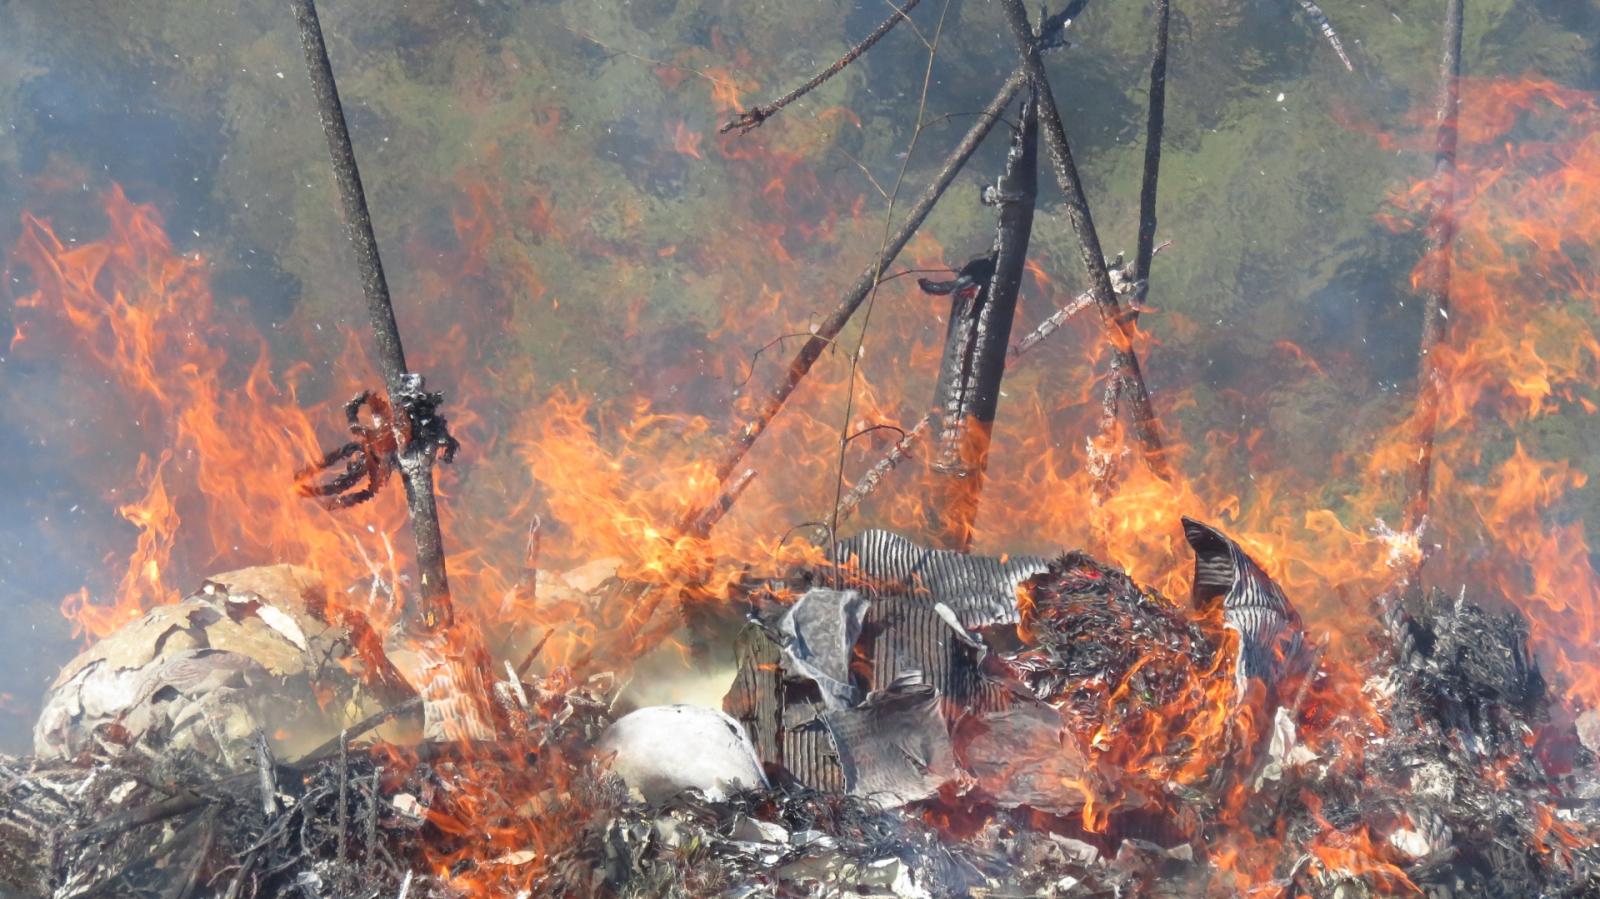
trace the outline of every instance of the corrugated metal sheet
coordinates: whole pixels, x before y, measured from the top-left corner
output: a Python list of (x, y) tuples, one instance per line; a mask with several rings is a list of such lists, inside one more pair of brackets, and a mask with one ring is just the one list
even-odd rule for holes
[[(839, 557), (847, 565), (849, 586), (859, 589), (871, 600), (855, 648), (852, 675), (860, 695), (883, 690), (917, 672), (919, 681), (937, 694), (936, 703), (947, 724), (964, 712), (1000, 709), (1007, 703), (1006, 688), (986, 681), (979, 672), (979, 649), (956, 627), (977, 628), (1017, 622), (1016, 591), (1019, 583), (1049, 567), (1045, 560), (1035, 557), (992, 558), (929, 549), (888, 531), (871, 530), (839, 543)], [(842, 790), (847, 786), (834, 742), (819, 722), (825, 706), (817, 685), (787, 667), (773, 630), (753, 625), (742, 639), (739, 672), (724, 704), (727, 711), (747, 727), (763, 760), (816, 788)], [(865, 782), (878, 775), (858, 770), (854, 782)]]
[(837, 543), (835, 561), (848, 567), (881, 594), (908, 592), (928, 596), (949, 606), (969, 630), (1018, 621), (1016, 590), (1021, 582), (1048, 569), (1048, 560), (1037, 556), (989, 557), (927, 548), (893, 532), (871, 529)]

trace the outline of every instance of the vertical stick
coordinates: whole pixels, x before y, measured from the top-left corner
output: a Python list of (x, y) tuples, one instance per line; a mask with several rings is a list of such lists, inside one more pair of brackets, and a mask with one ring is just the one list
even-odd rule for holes
[(960, 551), (970, 550), (1015, 313), (1031, 234), (1037, 189), (1037, 105), (1032, 97), (1024, 99), (1020, 122), (995, 191), (999, 213), (992, 253), (994, 272), (970, 299), (960, 289), (955, 292), (945, 354), (935, 395), (936, 439), (933, 494), (928, 505), (930, 532), (940, 547)]
[(1041, 127), (1059, 184), (1065, 196), (1067, 211), (1079, 241), (1079, 247), (1104, 330), (1124, 370), (1134, 429), (1143, 449), (1146, 463), (1159, 477), (1171, 478), (1158, 425), (1133, 344), (1134, 329), (1118, 303), (1057, 105), (1021, 0), (1001, 0), (1001, 5), (1024, 59), (1024, 67), (1036, 91)]
[[(1145, 302), (1154, 252), (1157, 221), (1157, 190), (1164, 129), (1164, 110), (1170, 12), (1170, 0), (1156, 0), (1156, 31), (1151, 63), (1144, 170), (1141, 188), (1137, 246), (1130, 279), (1141, 285), (1130, 297), (1129, 321), (1136, 322)], [(1114, 356), (1107, 373), (1100, 426), (1102, 442), (1108, 438), (1117, 421), (1121, 395), (1126, 388), (1125, 375), (1120, 356)], [(1100, 471), (1095, 486), (1097, 498), (1102, 499), (1109, 493), (1118, 471), (1112, 455)]]
[[(1417, 409), (1415, 415), (1415, 455), (1406, 474), (1405, 530), (1415, 533), (1426, 521), (1430, 500), (1432, 462), (1439, 407), (1442, 374), (1434, 351), (1444, 338), (1447, 325), (1452, 270), (1451, 247), (1457, 232), (1454, 207), (1464, 0), (1447, 0), (1435, 120), (1436, 126), (1432, 216), (1427, 230), (1422, 275), (1424, 307), (1420, 348)], [(1415, 574), (1420, 578), (1421, 561)]]
[(396, 411), (392, 423), (400, 450), (400, 473), (404, 483), (419, 567), (421, 604), (412, 620), (426, 631), (451, 625), (453, 615), (432, 476), (433, 448), (411, 446), (410, 422), (399, 399), (408, 392), (408, 369), (362, 183), (316, 10), (314, 0), (289, 0), (299, 27), (308, 72), (331, 156), (347, 234), (355, 252), (380, 366), (391, 407)]
[[(1170, 11), (1170, 0), (1156, 0), (1156, 32), (1151, 63), (1144, 171), (1141, 189), (1138, 239), (1132, 281), (1147, 280), (1155, 249), (1157, 187), (1162, 151)], [(1140, 292), (1138, 302), (1142, 305), (1143, 298)]]

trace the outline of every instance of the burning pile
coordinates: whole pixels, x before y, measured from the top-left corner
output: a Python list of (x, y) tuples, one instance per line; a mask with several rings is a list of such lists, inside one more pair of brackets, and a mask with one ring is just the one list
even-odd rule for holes
[[(795, 320), (805, 345), (779, 379), (733, 404), (741, 421), (714, 462), (695, 452), (713, 422), (661, 414), (641, 397), (610, 406), (562, 392), (503, 432), (450, 405), (466, 463), (501, 449), (478, 483), (443, 485), (494, 495), (490, 511), (435, 504), (432, 462), (456, 456), (437, 393), (406, 365), (313, 9), (296, 0), (379, 342), (382, 393), (340, 362), (328, 384), (299, 366), (277, 373), (252, 323), (212, 304), (203, 259), (178, 254), (153, 209), (108, 193), (109, 238), (75, 247), (29, 216), (16, 256), (31, 278), (13, 348), (60, 353), (115, 388), (107, 414), (159, 422), (128, 445), (136, 489), (118, 502), (140, 537), (111, 603), (76, 593), (63, 609), (94, 643), (59, 676), (36, 727), (36, 758), (0, 763), (0, 885), (31, 895), (369, 896), (991, 894), (1208, 896), (1579, 895), (1599, 890), (1600, 684), (1587, 663), (1597, 591), (1580, 530), (1544, 527), (1555, 502), (1583, 473), (1524, 450), (1519, 430), (1562, 403), (1593, 406), (1579, 388), (1594, 371), (1595, 345), (1540, 355), (1553, 335), (1588, 332), (1568, 301), (1498, 303), (1533, 283), (1511, 257), (1536, 256), (1578, 300), (1596, 299), (1567, 242), (1592, 232), (1595, 185), (1563, 173), (1595, 170), (1600, 106), (1550, 85), (1485, 86), (1463, 168), (1461, 216), (1432, 181), (1399, 202), (1437, 233), (1447, 217), (1464, 229), (1450, 339), (1430, 347), (1425, 383), (1442, 390), (1363, 458), (1363, 490), (1322, 508), (1281, 499), (1325, 493), (1275, 464), (1247, 503), (1215, 473), (1259, 451), (1259, 436), (1214, 432), (1191, 481), (1138, 373), (1145, 339), (1134, 323), (1149, 286), (1168, 6), (1160, 2), (1140, 250), (1126, 267), (1103, 259), (1038, 54), (1060, 48), (1067, 10), (1033, 25), (1015, 0), (1003, 3), (1023, 59), (901, 227), (821, 325)], [(884, 384), (858, 385), (859, 348), (786, 408), (795, 388), (884, 284), (887, 267), (1024, 85), (1030, 86), (1001, 179), (984, 195), (999, 211), (993, 250), (923, 289), (952, 299), (943, 347), (919, 345), (891, 364), (896, 388), (919, 357), (941, 359), (933, 413), (903, 430)], [(1007, 345), (1032, 224), (1038, 139), (1047, 141), (1084, 253), (1091, 289), (1015, 346)], [(737, 671), (723, 710), (678, 706), (627, 709), (618, 670), (679, 634), (715, 642), (742, 609)], [(1091, 303), (1100, 312), (1105, 394), (995, 414), (1004, 365)], [(912, 448), (929, 433), (920, 480), (872, 509), (884, 521), (940, 539), (935, 549), (885, 529), (841, 538), (839, 524)], [(1543, 148), (1525, 172), (1489, 138), (1547, 108), (1571, 113), (1585, 139)], [(783, 206), (786, 176), (803, 158), (723, 143), (765, 202)], [(839, 466), (748, 452), (782, 407), (804, 446), (838, 440)], [(1395, 533), (1388, 483), (1419, 458), (1435, 484)], [(844, 494), (844, 447), (876, 432), (900, 432), (889, 453)], [(434, 319), (441, 367), (476, 401), (488, 402), (479, 374), (449, 354), (468, 338)], [(486, 272), (476, 221), (495, 191), (468, 186), (475, 212), (456, 221), (465, 275)], [(1472, 585), (1447, 595), (1421, 589), (1424, 541), (1449, 537), (1481, 549), (1431, 560), (1434, 581)], [(531, 472), (569, 572), (557, 575), (540, 555), (546, 519), (518, 502)], [(183, 574), (252, 553), (292, 562), (182, 584)], [(831, 485), (834, 499), (814, 545), (787, 534)], [(1076, 541), (1092, 553), (980, 556), (1041, 544)], [(1418, 287), (1436, 294), (1449, 239), (1418, 270)], [(1493, 444), (1460, 425), (1486, 409), (1508, 437)], [(734, 83), (704, 74), (724, 114), (741, 108)], [(697, 161), (714, 152), (680, 124), (672, 144)], [(347, 423), (351, 440), (326, 450), (314, 421)], [(1122, 407), (1147, 465), (1123, 465)], [(1060, 432), (1094, 422), (1097, 436), (1058, 454)], [(756, 128), (782, 104), (742, 112), (725, 130)], [(1501, 195), (1518, 182), (1546, 203), (1533, 212)], [(851, 412), (841, 434), (820, 417), (839, 399)], [(737, 525), (711, 531), (754, 480)], [(464, 546), (446, 584), (441, 537)], [(1534, 659), (1535, 647), (1552, 661), (1558, 704)], [(1061, 381), (1095, 382), (1093, 354)], [(1204, 510), (1227, 518), (1229, 532), (1183, 517)], [(387, 541), (410, 521), (417, 554)], [(541, 200), (530, 218), (561, 238)], [(1195, 563), (1174, 564), (1184, 538)]]
[[(142, 712), (193, 698), (171, 686), (144, 689), (122, 710), (59, 744), (59, 713), (40, 722), (40, 745), (64, 759), (8, 762), (0, 841), (9, 888), (65, 898), (112, 889), (145, 896), (208, 888), (220, 895), (762, 895), (776, 893), (1113, 895), (1575, 895), (1597, 887), (1600, 771), (1588, 729), (1550, 730), (1551, 704), (1518, 613), (1492, 613), (1460, 596), (1388, 597), (1372, 605), (1383, 621), (1362, 670), (1331, 670), (1280, 590), (1235, 542), (1199, 522), (1185, 522), (1196, 551), (1195, 608), (1184, 609), (1088, 556), (995, 559), (928, 549), (876, 530), (840, 544), (834, 564), (763, 584), (747, 595), (754, 611), (727, 715), (694, 707), (647, 708), (614, 722), (609, 679), (506, 677), (492, 691), (505, 736), (493, 743), (354, 744), (348, 731), (292, 762), (279, 761), (262, 730), (251, 732), (242, 755), (223, 742), (185, 741), (197, 713), (130, 735)], [(148, 616), (120, 637), (125, 646), (179, 614), (192, 630), (166, 625), (187, 647), (201, 608), (247, 607), (277, 634), (291, 627), (237, 575)], [(110, 664), (114, 637), (65, 670), (53, 707), (85, 708), (82, 672)], [(226, 643), (238, 625), (223, 613), (213, 618), (210, 651), (249, 657), (277, 651)], [(217, 707), (230, 715), (247, 706), (224, 692)], [(605, 602), (615, 586), (599, 586), (589, 601)], [(192, 666), (197, 649), (169, 651)]]

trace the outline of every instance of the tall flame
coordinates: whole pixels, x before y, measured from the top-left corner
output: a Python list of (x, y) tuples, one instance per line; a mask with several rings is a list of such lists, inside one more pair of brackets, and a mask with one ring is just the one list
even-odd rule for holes
[[(679, 596), (717, 602), (749, 568), (768, 572), (818, 557), (800, 525), (829, 518), (840, 433), (869, 432), (845, 448), (847, 485), (894, 439), (869, 426), (916, 422), (925, 410), (943, 332), (936, 309), (899, 279), (885, 283), (864, 346), (854, 421), (841, 421), (853, 335), (824, 357), (747, 460), (756, 475), (725, 521), (709, 535), (682, 528), (687, 514), (719, 499), (709, 460), (720, 436), (744, 415), (880, 232), (863, 192), (819, 175), (832, 138), (854, 122), (846, 110), (825, 110), (804, 128), (769, 123), (760, 142), (709, 136), (705, 123), (675, 122), (654, 136), (673, 164), (716, 165), (737, 187), (700, 232), (653, 233), (630, 203), (601, 211), (565, 200), (543, 184), (503, 184), (493, 163), (457, 172), (451, 247), (413, 237), (421, 302), (408, 315), (431, 337), (420, 367), (452, 391), (446, 411), (466, 446), (458, 469), (439, 476), (457, 601), (480, 627), (501, 634), (557, 629), (548, 659), (625, 667), (665, 632), (570, 619), (571, 609), (516, 590), (530, 521), (542, 521), (544, 567), (618, 557), (620, 575), (660, 590), (669, 622)], [(1123, 434), (1096, 438), (1104, 351), (1092, 321), (1077, 321), (1008, 374), (977, 526), (977, 550), (998, 553), (1088, 547), (1174, 598), (1187, 594), (1188, 556), (1177, 522), (1183, 513), (1221, 522), (1282, 585), (1326, 647), (1323, 680), (1305, 697), (1308, 716), (1357, 721), (1347, 744), (1313, 747), (1331, 756), (1351, 752), (1378, 719), (1357, 687), (1371, 602), (1431, 545), (1430, 581), (1502, 596), (1529, 614), (1537, 647), (1575, 703), (1600, 706), (1600, 666), (1594, 665), (1600, 586), (1572, 500), (1588, 480), (1549, 425), (1595, 412), (1600, 296), (1591, 264), (1600, 254), (1600, 108), (1593, 96), (1530, 80), (1465, 82), (1451, 320), (1439, 357), (1443, 388), (1431, 522), (1423, 534), (1396, 534), (1400, 472), (1413, 453), (1411, 421), (1394, 421), (1383, 434), (1334, 434), (1333, 471), (1274, 456), (1271, 433), (1181, 433), (1175, 422), (1264, 397), (1160, 396), (1179, 478), (1164, 482), (1123, 452)], [(28, 214), (12, 258), (32, 286), (18, 301), (13, 349), (20, 357), (59, 359), (85, 432), (71, 451), (82, 474), (134, 530), (114, 588), (95, 579), (61, 603), (79, 636), (97, 639), (220, 568), (275, 560), (311, 565), (338, 588), (377, 577), (403, 591), (403, 514), (396, 491), (334, 515), (296, 495), (291, 478), (342, 423), (341, 401), (373, 380), (352, 330), (330, 372), (300, 362), (282, 367), (247, 312), (213, 300), (205, 258), (175, 247), (154, 208), (107, 190), (104, 237), (72, 247), (43, 219)], [(1222, 751), (1265, 723), (1235, 721), (1227, 671), (1195, 671), (1174, 707), (1153, 709), (1123, 732), (1088, 737), (1101, 760), (1159, 783), (1195, 781)], [(488, 366), (477, 342), (535, 324), (579, 336), (598, 328), (635, 349), (632, 395), (600, 395), (533, 377), (537, 367), (509, 352)], [(611, 261), (621, 315), (605, 317), (572, 303), (507, 235)], [(863, 521), (917, 531), (930, 474), (909, 463), (857, 513)], [(1313, 853), (1326, 869), (1376, 874), (1398, 890), (1408, 884), (1365, 833), (1328, 827)], [(550, 847), (560, 836), (535, 821), (490, 824), (465, 802), (437, 827), (490, 834), (495, 848)], [(711, 69), (687, 80), (688, 59), (657, 70), (668, 90), (702, 89), (717, 116), (737, 111), (748, 85)], [(1269, 847), (1242, 832), (1212, 856), (1245, 886), (1270, 882)], [(655, 266), (704, 303), (687, 322), (665, 316), (643, 296)], [(1273, 348), (1288, 378), (1326, 382), (1328, 362), (1287, 340)], [(1397, 193), (1385, 219), (1400, 229), (1429, 213), (1430, 184)], [(1029, 290), (1056, 307), (1071, 299), (1063, 274), (1032, 266)], [(948, 250), (924, 234), (904, 254), (913, 268), (948, 265)], [(397, 607), (379, 591), (354, 591), (349, 601), (385, 625)], [(1090, 454), (1120, 459), (1115, 487), (1096, 501)], [(535, 143), (561, 140), (561, 110), (544, 110), (528, 128)], [(486, 817), (535, 793), (484, 781), (504, 802), (480, 804)], [(1142, 347), (1156, 367), (1183, 352), (1177, 341)], [(1093, 796), (1086, 825), (1104, 821), (1106, 796)], [(661, 332), (683, 337), (692, 350), (652, 343)], [(1106, 702), (1123, 702), (1128, 681), (1107, 685)], [(479, 303), (441, 302), (462, 290), (478, 290)], [(286, 331), (303, 339), (310, 326), (296, 319)]]

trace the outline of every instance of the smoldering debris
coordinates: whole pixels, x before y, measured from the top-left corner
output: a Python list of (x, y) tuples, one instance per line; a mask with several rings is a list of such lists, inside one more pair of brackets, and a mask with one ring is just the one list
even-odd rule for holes
[[(0, 762), (0, 886), (28, 896), (516, 896), (1309, 896), (1323, 899), (1418, 893), (1434, 896), (1587, 895), (1600, 873), (1600, 767), (1587, 733), (1552, 696), (1528, 650), (1526, 621), (1456, 594), (1385, 598), (1374, 603), (1375, 633), (1357, 671), (1335, 674), (1323, 661), (1319, 634), (1295, 630), (1298, 664), (1236, 678), (1244, 630), (1227, 613), (1240, 568), (1199, 594), (1200, 608), (1171, 601), (1083, 553), (1067, 553), (1018, 579), (869, 577), (863, 566), (802, 572), (753, 590), (740, 671), (726, 709), (652, 707), (618, 716), (615, 679), (508, 675), (489, 689), (502, 728), (497, 741), (396, 745), (349, 733), (295, 761), (282, 760), (256, 731), (242, 760), (179, 742), (142, 752), (94, 739), (68, 756)], [(1359, 719), (1329, 700), (1331, 690), (1359, 688), (1371, 714)], [(1254, 583), (1284, 621), (1298, 621), (1289, 599), (1268, 580)], [(1015, 605), (1009, 625), (986, 611), (964, 624), (962, 611)], [(1209, 711), (1221, 710), (1226, 726), (1205, 734)], [(999, 560), (975, 558), (973, 571), (998, 572)]]

